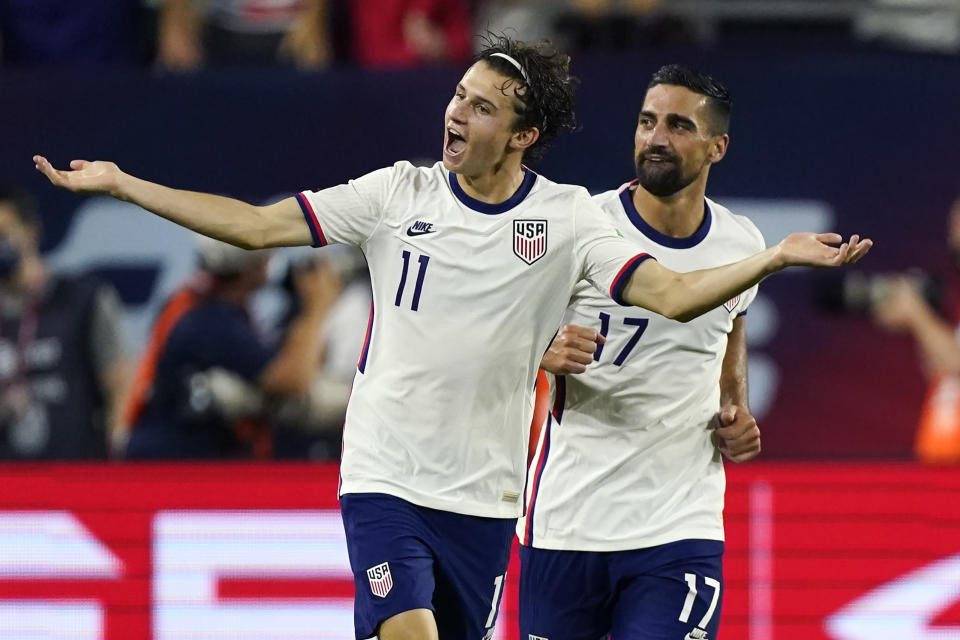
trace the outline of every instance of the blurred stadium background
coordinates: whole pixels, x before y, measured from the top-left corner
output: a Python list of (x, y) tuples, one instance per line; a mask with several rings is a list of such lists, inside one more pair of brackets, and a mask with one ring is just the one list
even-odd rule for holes
[[(593, 0), (464, 1), (472, 33), (511, 26), (521, 38), (550, 34), (568, 47), (581, 82), (578, 133), (562, 138), (535, 169), (556, 181), (580, 183), (597, 193), (632, 179), (632, 131), (648, 78), (663, 63), (682, 62), (709, 72), (727, 84), (734, 98), (731, 152), (712, 172), (708, 195), (755, 220), (770, 245), (794, 230), (832, 230), (870, 235), (877, 245), (858, 273), (883, 274), (918, 268), (956, 283), (945, 241), (946, 213), (960, 191), (960, 2), (953, 0)], [(59, 271), (93, 271), (116, 286), (124, 303), (130, 355), (138, 355), (157, 307), (195, 266), (192, 234), (106, 198), (83, 199), (49, 187), (29, 159), (40, 152), (62, 167), (72, 158), (109, 159), (135, 175), (182, 188), (210, 191), (262, 202), (303, 189), (332, 185), (402, 159), (431, 163), (439, 158), (443, 109), (465, 64), (459, 58), (370, 61), (360, 56), (355, 3), (373, 7), (381, 0), (330, 0), (329, 60), (310, 70), (287, 64), (198, 64), (181, 73), (156, 58), (156, 21), (162, 1), (137, 6), (128, 48), (110, 58), (88, 59), (75, 49), (33, 54), (20, 41), (41, 25), (63, 26), (57, 17), (73, 3), (52, 0), (0, 0), (0, 181), (28, 188), (40, 204), (45, 257)], [(728, 467), (726, 594), (720, 634), (730, 640), (943, 640), (960, 637), (960, 465), (925, 466), (913, 460), (916, 427), (928, 382), (911, 340), (879, 330), (863, 310), (836, 307), (837, 282), (805, 270), (767, 280), (749, 315), (751, 402), (765, 438), (762, 462)], [(142, 464), (113, 462), (7, 461), (0, 465), (0, 640), (40, 639), (350, 638), (352, 586), (336, 506), (336, 462), (302, 452), (303, 461)], [(515, 587), (507, 587), (496, 638), (515, 639)], [(85, 45), (66, 27), (46, 33), (48, 41)], [(111, 12), (109, 0), (92, 0), (87, 10)], [(267, 295), (258, 307), (268, 322), (273, 309)], [(445, 10), (461, 2), (433, 2)]]

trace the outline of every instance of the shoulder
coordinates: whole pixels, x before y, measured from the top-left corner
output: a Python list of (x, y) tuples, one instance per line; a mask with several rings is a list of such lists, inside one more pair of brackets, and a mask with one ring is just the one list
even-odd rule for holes
[(590, 195), (586, 188), (578, 185), (555, 182), (538, 173), (536, 173), (536, 180), (531, 193), (540, 198), (549, 199), (557, 199), (578, 202), (589, 201)]
[(408, 193), (414, 195), (421, 195), (446, 189), (447, 173), (440, 162), (427, 166), (417, 166), (407, 160), (395, 162), (392, 166), (378, 170), (364, 177), (368, 179), (378, 178), (381, 183), (388, 188), (391, 193)]
[(716, 224), (726, 229), (731, 233), (736, 235), (759, 251), (767, 247), (762, 234), (752, 220), (745, 216), (734, 213), (724, 206), (710, 199), (705, 198), (715, 219)]
[(621, 195), (623, 191), (629, 184), (629, 183), (618, 188), (606, 191), (597, 194), (592, 197), (593, 202), (608, 215), (616, 216), (623, 213), (623, 205), (621, 199)]

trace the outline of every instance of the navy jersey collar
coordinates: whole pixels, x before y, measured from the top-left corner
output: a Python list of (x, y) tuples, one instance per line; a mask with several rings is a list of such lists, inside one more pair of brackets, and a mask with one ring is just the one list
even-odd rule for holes
[[(708, 203), (704, 200), (704, 218), (699, 227), (692, 235), (681, 238), (675, 238), (661, 233), (644, 220), (637, 210), (633, 202), (631, 189), (627, 187), (621, 191), (620, 198), (627, 217), (635, 227), (649, 239), (660, 245), (670, 248), (679, 249), (691, 248), (699, 244), (708, 234), (712, 224), (712, 212)], [(631, 186), (637, 183), (634, 181)]]
[(504, 202), (492, 204), (480, 201), (468, 195), (460, 185), (454, 172), (448, 172), (448, 180), (454, 195), (459, 201), (469, 208), (484, 214), (493, 215), (503, 213), (511, 209), (524, 200), (531, 190), (537, 178), (537, 174), (523, 166), (524, 178), (520, 186), (514, 194)]

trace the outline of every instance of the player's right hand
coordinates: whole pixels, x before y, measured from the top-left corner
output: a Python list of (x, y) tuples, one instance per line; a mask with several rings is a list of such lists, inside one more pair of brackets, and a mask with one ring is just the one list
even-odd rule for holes
[(122, 173), (115, 163), (103, 161), (72, 160), (70, 164), (71, 170), (56, 170), (45, 157), (36, 154), (33, 158), (36, 169), (43, 173), (55, 186), (61, 187), (77, 193), (105, 193), (119, 198), (119, 183)]
[(834, 233), (826, 233), (818, 234), (807, 232), (790, 234), (777, 245), (780, 254), (781, 266), (799, 266), (832, 267), (855, 263), (869, 251), (873, 244), (871, 239), (861, 239), (859, 235), (853, 235), (848, 242), (842, 242), (842, 236)]
[(541, 361), (540, 368), (551, 373), (561, 375), (583, 373), (588, 365), (593, 361), (597, 346), (605, 342), (605, 337), (595, 329), (572, 325), (566, 325), (560, 329), (550, 347), (544, 355)]

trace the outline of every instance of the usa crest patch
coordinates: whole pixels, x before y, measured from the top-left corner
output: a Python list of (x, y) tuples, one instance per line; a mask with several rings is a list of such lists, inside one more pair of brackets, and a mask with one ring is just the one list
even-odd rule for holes
[(381, 598), (385, 598), (392, 588), (393, 584), (392, 577), (388, 562), (385, 562), (370, 568), (366, 571), (371, 590), (373, 594)]
[(723, 305), (725, 309), (729, 312), (731, 312), (735, 309), (739, 302), (741, 298), (740, 293), (738, 295), (725, 302)]
[(530, 266), (545, 255), (547, 248), (547, 220), (518, 219), (513, 221), (513, 250), (515, 255)]

